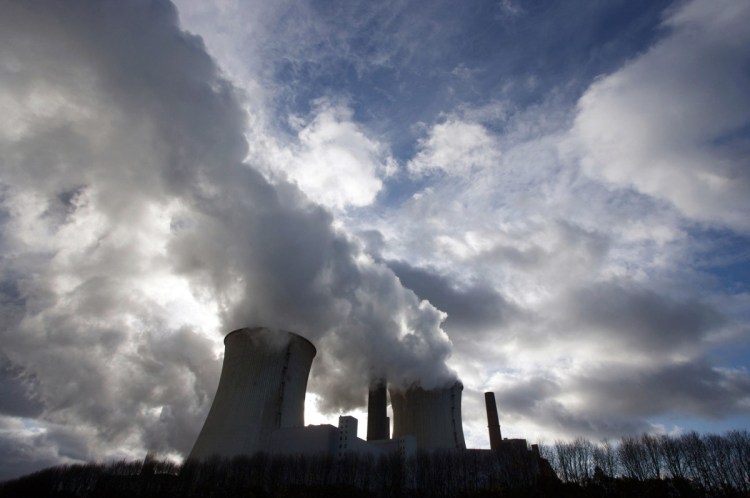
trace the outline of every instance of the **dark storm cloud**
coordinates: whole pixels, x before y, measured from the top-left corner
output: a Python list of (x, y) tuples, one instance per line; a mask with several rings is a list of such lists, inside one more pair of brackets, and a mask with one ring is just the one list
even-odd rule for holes
[(502, 411), (518, 414), (531, 414), (538, 410), (540, 405), (543, 405), (548, 398), (556, 394), (560, 394), (560, 387), (558, 383), (551, 379), (540, 377), (530, 377), (499, 391), (497, 395), (498, 403)]
[[(710, 366), (706, 360), (642, 367), (613, 362), (570, 377), (551, 378), (531, 377), (496, 391), (500, 415), (512, 421), (526, 420), (546, 429), (572, 436), (583, 436), (595, 439), (634, 435), (655, 430), (648, 418), (678, 413), (684, 415), (713, 419), (745, 413), (750, 396), (750, 376), (744, 371), (730, 371)], [(561, 400), (572, 397), (576, 400), (572, 405)]]
[(582, 437), (589, 438), (593, 441), (604, 439), (616, 439), (624, 435), (638, 435), (649, 432), (653, 432), (654, 428), (645, 418), (623, 416), (618, 413), (609, 413), (602, 416), (598, 416), (583, 410), (572, 410), (562, 403), (551, 400), (545, 403), (540, 404), (539, 408), (531, 417), (539, 426), (551, 428), (556, 432), (568, 435), (568, 437)]
[(508, 421), (507, 425), (511, 426), (518, 421), (529, 421), (539, 426), (555, 432), (569, 435), (589, 437), (595, 440), (608, 437), (616, 437), (626, 434), (636, 434), (650, 430), (649, 424), (637, 415), (625, 414), (615, 411), (598, 411), (595, 406), (585, 406), (573, 409), (555, 398), (570, 393), (573, 386), (565, 386), (557, 379), (532, 376), (509, 386), (498, 389), (496, 393), (498, 408), (501, 418)]
[(444, 276), (433, 270), (415, 267), (403, 261), (389, 261), (385, 263), (396, 273), (404, 286), (414, 291), (420, 298), (429, 300), (435, 306), (448, 314), (445, 324), (446, 328), (457, 327), (467, 330), (501, 326), (503, 321), (507, 320), (515, 311), (513, 305), (507, 302), (500, 293), (488, 284), (476, 283), (460, 288), (449, 278)]
[(12, 363), (5, 355), (0, 352), (0, 413), (14, 416), (25, 417), (34, 417), (40, 415), (44, 407), (35, 393), (35, 382), (34, 378), (30, 376), (20, 367)]
[(577, 289), (566, 297), (562, 306), (569, 321), (566, 325), (573, 334), (579, 332), (622, 347), (650, 351), (673, 351), (688, 347), (700, 347), (701, 342), (707, 339), (707, 335), (720, 329), (727, 321), (715, 307), (696, 298), (677, 298), (645, 288), (622, 282), (613, 281), (601, 283)]
[(22, 423), (15, 419), (0, 417), (0, 454), (3, 458), (0, 468), (0, 480), (4, 480), (31, 472), (63, 462), (76, 462), (90, 460), (96, 457), (91, 448), (91, 440), (89, 435), (75, 427), (60, 425), (51, 425), (41, 428), (31, 419), (23, 419)]
[(59, 463), (61, 460), (56, 448), (46, 445), (36, 437), (27, 434), (11, 432), (14, 428), (7, 427), (0, 419), (0, 455), (2, 455), (2, 464), (0, 468), (0, 480), (4, 480), (33, 472)]
[(629, 363), (631, 354), (624, 349), (621, 358), (614, 349), (611, 359), (601, 360), (599, 364), (573, 374), (557, 373), (549, 377), (533, 376), (504, 384), (495, 390), (501, 415), (514, 421), (525, 420), (559, 433), (591, 437), (597, 439), (654, 430), (648, 419), (676, 413), (708, 419), (718, 419), (732, 415), (745, 413), (750, 399), (750, 376), (747, 371), (718, 368), (710, 365), (707, 358), (697, 357), (690, 361), (663, 362), (647, 365)]
[[(547, 306), (536, 327), (525, 324), (526, 332), (511, 335), (515, 339), (520, 339), (527, 350), (546, 346), (549, 362), (556, 358), (563, 363), (541, 371), (545, 374), (509, 375), (495, 388), (500, 411), (513, 421), (527, 421), (559, 434), (582, 435), (596, 439), (655, 430), (649, 419), (676, 413), (711, 419), (746, 413), (750, 392), (750, 377), (745, 370), (716, 367), (709, 353), (712, 343), (733, 324), (716, 306), (696, 297), (680, 297), (620, 279), (562, 289), (560, 299)], [(587, 357), (568, 368), (568, 355), (559, 349), (572, 348)]]
[(587, 399), (589, 410), (607, 413), (618, 413), (625, 416), (639, 416), (646, 417), (675, 411), (700, 417), (713, 418), (725, 417), (730, 414), (744, 413), (750, 398), (750, 375), (745, 371), (732, 371), (710, 366), (705, 360), (699, 360), (641, 368), (625, 367), (615, 364), (594, 371), (588, 376), (573, 380)]

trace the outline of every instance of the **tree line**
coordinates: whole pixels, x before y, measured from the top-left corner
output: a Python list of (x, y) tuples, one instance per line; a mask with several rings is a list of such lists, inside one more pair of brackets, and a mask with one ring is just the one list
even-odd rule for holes
[(570, 442), (560, 441), (540, 446), (540, 454), (549, 461), (557, 476), (540, 472), (540, 461), (527, 449), (509, 446), (501, 451), (478, 450), (418, 452), (415, 457), (403, 459), (396, 454), (379, 457), (350, 453), (340, 457), (328, 455), (306, 456), (273, 456), (265, 454), (229, 459), (214, 458), (201, 461), (187, 461), (183, 464), (159, 460), (148, 454), (144, 461), (58, 466), (0, 484), (0, 498), (33, 497), (78, 498), (101, 497), (117, 498), (122, 497), (199, 497), (212, 498), (241, 496), (255, 498), (278, 497), (406, 497), (410, 498), (489, 497), (557, 498), (592, 497), (673, 497), (677, 498), (750, 497), (750, 434), (746, 431), (731, 431), (722, 436), (691, 433), (678, 436), (645, 435), (595, 443), (580, 438)]
[(605, 440), (595, 444), (581, 437), (571, 442), (557, 441), (550, 445), (540, 445), (540, 452), (549, 461), (559, 478), (564, 482), (585, 486), (593, 482), (617, 479), (639, 482), (670, 480), (685, 482), (709, 496), (750, 496), (750, 433), (745, 430), (732, 430), (723, 435), (709, 434), (703, 435), (693, 432), (675, 436), (647, 434), (625, 437), (616, 442)]
[(227, 459), (215, 458), (199, 461), (188, 461), (181, 465), (168, 461), (159, 461), (150, 456), (141, 462), (116, 462), (104, 464), (67, 465), (46, 469), (27, 476), (0, 484), (0, 498), (40, 497), (71, 498), (105, 497), (110, 498), (191, 497), (212, 498), (241, 496), (254, 498), (279, 497), (369, 497), (447, 498), (457, 496), (516, 496), (510, 491), (530, 488), (534, 481), (535, 472), (527, 457), (528, 452), (507, 452), (502, 455), (486, 450), (420, 452), (413, 457), (403, 458), (396, 454), (378, 457), (348, 453), (341, 457), (329, 455), (303, 456), (272, 456), (265, 454)]

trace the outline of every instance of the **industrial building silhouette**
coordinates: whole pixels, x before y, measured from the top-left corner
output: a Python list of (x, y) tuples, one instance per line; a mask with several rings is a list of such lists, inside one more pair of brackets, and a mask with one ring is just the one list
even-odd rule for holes
[[(428, 390), (416, 385), (402, 390), (393, 386), (388, 389), (386, 379), (374, 379), (369, 388), (367, 441), (357, 437), (358, 420), (350, 416), (340, 416), (337, 428), (329, 424), (304, 426), (304, 402), (309, 372), (317, 350), (312, 343), (298, 334), (261, 327), (237, 329), (225, 336), (225, 357), (216, 394), (202, 429), (189, 455), (188, 460), (200, 460), (215, 456), (227, 458), (262, 453), (273, 455), (325, 455), (342, 457), (349, 453), (377, 456), (396, 454), (403, 458), (414, 456), (418, 450), (433, 451), (466, 451), (461, 415), (461, 398), (463, 386), (459, 381), (445, 387)], [(502, 439), (494, 393), (485, 393), (491, 449), (469, 451), (490, 451), (506, 458), (511, 456), (542, 475), (551, 471), (548, 463), (540, 457), (537, 445), (529, 447), (524, 439)], [(390, 421), (387, 416), (387, 389), (390, 396), (393, 414), (393, 435), (390, 434)]]

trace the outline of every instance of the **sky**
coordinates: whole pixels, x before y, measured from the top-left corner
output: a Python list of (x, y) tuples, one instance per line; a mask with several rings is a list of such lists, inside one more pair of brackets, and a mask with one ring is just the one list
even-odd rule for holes
[(262, 325), (300, 332), (317, 346), (306, 402), (307, 423), (336, 423), (339, 414), (357, 415), (363, 433), (368, 379), (385, 374), (394, 386), (440, 387), (461, 379), (466, 446), (488, 448), (482, 392), (495, 391), (503, 435), (547, 443), (580, 436), (596, 441), (646, 432), (670, 434), (746, 429), (750, 418), (750, 15), (747, 0), (450, 1), (388, 0), (295, 1), (183, 0), (82, 1), (0, 0), (0, 394), (0, 480), (61, 463), (141, 457), (148, 451), (177, 460), (188, 453), (207, 414), (220, 374), (224, 334), (241, 326)]

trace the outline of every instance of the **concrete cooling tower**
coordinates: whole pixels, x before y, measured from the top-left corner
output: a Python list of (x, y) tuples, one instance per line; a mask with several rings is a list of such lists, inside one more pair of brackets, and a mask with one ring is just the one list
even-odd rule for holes
[(225, 337), (225, 355), (217, 392), (203, 427), (189, 456), (192, 459), (201, 459), (214, 455), (229, 457), (240, 455), (250, 455), (265, 449), (266, 441), (274, 429), (304, 426), (304, 400), (311, 363), (316, 354), (316, 349), (310, 341), (294, 333), (258, 327), (235, 330)]
[(393, 438), (409, 435), (415, 436), (418, 449), (466, 449), (462, 426), (461, 409), (461, 397), (463, 386), (459, 381), (452, 385), (441, 389), (427, 390), (417, 387), (412, 387), (403, 391), (390, 388), (390, 396), (394, 421)]
[(368, 414), (367, 441), (380, 440), (386, 440), (390, 438), (390, 421), (387, 415), (387, 389), (385, 380), (379, 379), (372, 382), (369, 389), (368, 398)]

